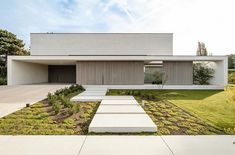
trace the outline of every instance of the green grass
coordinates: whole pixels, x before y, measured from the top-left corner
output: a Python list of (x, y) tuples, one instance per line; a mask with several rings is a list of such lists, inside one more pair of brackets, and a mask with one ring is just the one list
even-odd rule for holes
[[(235, 102), (232, 100), (231, 95), (228, 91), (204, 91), (200, 90), (202, 91), (176, 91), (176, 92), (181, 95), (172, 97), (168, 97), (168, 100), (179, 107), (193, 114), (207, 122), (214, 125), (219, 128), (227, 130), (231, 129), (235, 129)], [(183, 95), (185, 97), (180, 97)]]
[[(88, 133), (88, 126), (94, 115), (98, 107), (99, 103), (97, 102), (79, 102), (80, 108), (79, 112), (71, 116), (67, 115), (65, 107), (62, 108), (61, 112), (56, 116), (52, 110), (52, 107), (48, 104), (47, 100), (45, 100), (32, 105), (30, 107), (24, 108), (11, 114), (0, 119), (0, 135), (75, 135), (73, 134), (79, 135), (83, 135)], [(79, 93), (77, 92), (68, 95), (69, 98)]]
[[(117, 95), (117, 94), (124, 95), (134, 95), (138, 101), (145, 99), (145, 106), (144, 108), (153, 120), (158, 126), (159, 130), (158, 134), (235, 134), (235, 103), (232, 98), (232, 89), (231, 85), (228, 90), (224, 91), (214, 90), (133, 90), (111, 90), (108, 94)], [(155, 96), (153, 100), (151, 96)]]

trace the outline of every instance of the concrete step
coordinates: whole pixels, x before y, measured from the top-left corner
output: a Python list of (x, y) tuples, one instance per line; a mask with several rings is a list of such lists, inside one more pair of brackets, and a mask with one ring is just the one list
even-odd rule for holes
[(71, 97), (71, 101), (79, 101), (77, 102), (82, 101), (87, 102), (91, 101), (95, 101), (110, 100), (134, 100), (134, 97), (132, 96), (101, 96), (103, 95), (99, 96), (88, 96), (78, 95), (76, 96), (72, 98)]
[(134, 104), (132, 105), (128, 104), (126, 105), (100, 105), (96, 113), (97, 114), (146, 114), (142, 107), (139, 105)]
[(93, 119), (89, 127), (89, 132), (103, 133), (107, 132), (116, 133), (127, 133), (146, 132), (155, 132), (157, 131), (157, 127), (150, 118), (147, 114), (96, 114)]
[(102, 100), (101, 105), (138, 105), (138, 102), (137, 101), (133, 99), (127, 99), (129, 100), (122, 99), (124, 100)]

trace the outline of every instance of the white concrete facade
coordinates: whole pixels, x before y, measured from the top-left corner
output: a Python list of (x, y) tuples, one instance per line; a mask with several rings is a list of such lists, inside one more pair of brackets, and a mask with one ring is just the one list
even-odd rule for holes
[[(88, 84), (89, 85), (144, 85), (144, 65), (152, 63), (154, 61), (159, 61), (163, 62), (163, 70), (170, 75), (167, 85), (174, 85), (172, 88), (178, 85), (188, 86), (193, 84), (192, 66), (192, 62), (197, 61), (208, 61), (213, 62), (212, 66), (215, 70), (214, 76), (210, 83), (214, 86), (223, 88), (227, 83), (228, 74), (227, 71), (227, 56), (173, 56), (173, 33), (31, 33), (31, 50), (30, 48), (31, 56), (8, 56), (8, 85), (33, 84), (37, 83), (58, 82), (65, 82), (76, 83), (84, 85)], [(62, 72), (62, 68), (58, 71), (53, 73), (52, 67), (57, 68), (54, 66), (63, 66), (67, 72)], [(64, 65), (72, 65), (73, 69), (69, 70)], [(185, 67), (186, 63), (191, 64)], [(72, 72), (77, 74), (72, 74)]]
[(8, 85), (14, 85), (31, 84), (40, 83), (44, 83), (48, 82), (48, 69), (47, 65), (43, 65), (34, 63), (28, 63), (20, 61), (12, 61), (10, 58), (8, 61), (7, 77)]
[(173, 55), (173, 33), (31, 33), (31, 54), (34, 55)]
[[(8, 85), (25, 84), (39, 83), (48, 82), (48, 65), (75, 65), (77, 61), (142, 61), (145, 63), (150, 63), (153, 61), (207, 61), (214, 62), (213, 68), (215, 69), (214, 77), (211, 82), (212, 85), (207, 86), (191, 85), (184, 85), (183, 87), (175, 85), (170, 86), (165, 84), (164, 89), (178, 89), (176, 88), (184, 89), (182, 88), (189, 89), (222, 89), (227, 83), (227, 76), (228, 78), (227, 69), (227, 56), (8, 56)], [(159, 86), (151, 86), (153, 87), (160, 88)], [(148, 85), (143, 87), (149, 87)]]

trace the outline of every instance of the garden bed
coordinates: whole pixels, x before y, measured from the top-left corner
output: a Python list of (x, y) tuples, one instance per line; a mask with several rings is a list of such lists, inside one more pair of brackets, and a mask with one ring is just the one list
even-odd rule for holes
[[(65, 89), (59, 90), (55, 93), (56, 95), (49, 94), (49, 96), (56, 96), (55, 103), (49, 103), (51, 102), (50, 98), (34, 104), (29, 107), (24, 108), (11, 114), (0, 119), (0, 135), (75, 135), (73, 134), (79, 135), (88, 134), (88, 127), (98, 107), (99, 103), (97, 102), (69, 102), (67, 107), (61, 100), (61, 96), (64, 96), (68, 102), (71, 97), (72, 97), (82, 92), (83, 88), (80, 86), (76, 85)], [(55, 106), (55, 104), (59, 104), (59, 111), (58, 109), (58, 105)]]

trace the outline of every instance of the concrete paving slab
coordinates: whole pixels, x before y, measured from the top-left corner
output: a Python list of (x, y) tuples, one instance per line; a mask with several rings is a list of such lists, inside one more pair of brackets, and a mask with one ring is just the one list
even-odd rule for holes
[(79, 155), (172, 155), (172, 154), (160, 137), (156, 136), (88, 136), (82, 149)]
[(132, 96), (105, 96), (104, 95), (103, 100), (133, 100), (136, 99)]
[(49, 155), (47, 154), (56, 155), (78, 155), (78, 153), (85, 139), (85, 136), (0, 136), (0, 154), (3, 155)]
[(70, 99), (73, 101), (82, 101), (86, 102), (84, 101), (90, 101), (88, 102), (93, 101), (109, 100), (134, 100), (134, 97), (132, 96), (80, 96), (78, 95)]
[(140, 105), (136, 105), (135, 104), (131, 105), (100, 105), (96, 113), (97, 114), (146, 114), (142, 107)]
[(155, 132), (157, 131), (157, 127), (156, 126), (151, 119), (147, 114), (95, 114), (94, 118), (93, 118), (91, 123), (89, 127), (89, 132), (95, 132), (99, 133), (108, 132), (116, 133), (127, 132)]
[(132, 100), (126, 100), (122, 99), (124, 100), (102, 100), (101, 105), (138, 105), (138, 102), (137, 101), (133, 99), (134, 100), (130, 99)]
[(9, 114), (19, 110), (25, 107), (25, 104), (23, 103), (14, 103), (16, 104), (12, 103), (11, 104), (7, 103), (1, 103), (0, 106), (0, 117), (3, 117)]
[(78, 95), (80, 96), (103, 96), (107, 93), (105, 92), (84, 92), (80, 94)]
[(211, 135), (209, 136), (161, 136), (171, 149), (175, 155), (224, 155), (234, 155), (235, 153), (235, 144), (233, 144), (235, 141), (235, 136), (224, 135), (218, 136)]
[(101, 101), (103, 98), (103, 96), (73, 96), (75, 97), (71, 98), (71, 101), (89, 102), (96, 101)]

